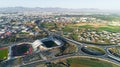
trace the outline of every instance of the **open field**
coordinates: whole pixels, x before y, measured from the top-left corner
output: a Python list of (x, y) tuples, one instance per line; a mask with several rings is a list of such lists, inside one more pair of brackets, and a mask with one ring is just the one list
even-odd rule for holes
[(41, 24), (47, 28), (52, 27), (56, 28), (54, 29), (61, 28), (62, 28), (62, 31), (65, 32), (73, 32), (75, 28), (76, 29), (78, 26), (79, 28), (90, 29), (99, 31), (103, 31), (114, 32), (120, 32), (119, 28), (120, 30), (120, 26), (115, 26), (108, 24), (110, 22), (104, 23), (99, 23), (95, 22), (97, 23), (94, 23), (90, 22), (92, 23), (87, 22), (83, 23), (79, 23), (71, 24), (66, 24), (63, 29), (60, 25), (57, 25), (53, 23), (47, 23)]
[(116, 67), (120, 67), (120, 66), (118, 66), (118, 65), (103, 59), (91, 57), (85, 56), (73, 56), (75, 57), (66, 58), (57, 60), (51, 63), (50, 65), (52, 65), (52, 67)]
[[(87, 25), (92, 26), (95, 28), (99, 28), (101, 26), (106, 26), (106, 24), (96, 23), (80, 23), (73, 25), (76, 26), (83, 26)], [(86, 26), (86, 28), (87, 28), (87, 27)]]
[(90, 58), (69, 58), (71, 59), (67, 59), (67, 60), (70, 65), (70, 67), (82, 67), (80, 66), (85, 67), (120, 67), (118, 66), (108, 62), (103, 61), (98, 59)]
[(8, 55), (8, 48), (0, 48), (0, 60), (4, 60), (7, 59)]
[(120, 27), (120, 26), (114, 26), (106, 24), (96, 23), (78, 23), (76, 24), (69, 24), (62, 29), (64, 32), (73, 32), (75, 28), (76, 30), (77, 28), (82, 29), (87, 29), (99, 31), (104, 31), (113, 32), (117, 33), (116, 32), (120, 33), (120, 29), (119, 31)]
[(78, 23), (80, 24), (75, 24), (75, 26), (78, 26), (80, 28), (93, 29), (98, 31), (102, 31), (115, 32), (120, 32), (119, 28), (120, 30), (120, 26), (113, 26), (105, 24), (95, 23)]

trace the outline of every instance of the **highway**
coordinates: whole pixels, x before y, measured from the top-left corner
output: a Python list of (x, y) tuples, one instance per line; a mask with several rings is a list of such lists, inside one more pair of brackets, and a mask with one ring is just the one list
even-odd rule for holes
[[(108, 60), (109, 58), (109, 61), (115, 62), (116, 64), (120, 64), (120, 58), (117, 57), (111, 54), (108, 49), (111, 48), (119, 46), (120, 45), (114, 45), (104, 46), (91, 44), (83, 44), (74, 40), (73, 40), (63, 37), (60, 36), (56, 34), (54, 35), (56, 36), (67, 41), (69, 41), (76, 44), (78, 47), (78, 51), (80, 56), (87, 56), (96, 57)], [(99, 48), (103, 48), (105, 52), (105, 55), (98, 56), (87, 54), (82, 51), (81, 50), (82, 47), (86, 47), (84, 46), (94, 46)]]
[[(44, 31), (49, 35), (47, 36), (53, 36), (58, 38), (59, 39), (66, 40), (64, 41), (69, 41), (75, 44), (76, 44), (77, 48), (78, 46), (78, 51), (75, 53), (61, 56), (49, 59), (45, 60), (40, 60), (28, 63), (24, 64), (23, 64), (19, 67), (29, 66), (30, 65), (41, 64), (49, 62), (56, 60), (63, 59), (61, 58), (66, 58), (76, 56), (85, 56), (97, 58), (100, 58), (110, 62), (114, 62), (115, 64), (120, 65), (120, 58), (117, 57), (111, 54), (108, 49), (112, 47), (120, 46), (118, 45), (114, 45), (104, 46), (91, 44), (87, 44), (78, 42), (74, 40), (69, 39), (61, 36), (55, 33), (49, 31), (41, 26), (40, 27), (40, 23), (38, 24), (37, 22), (37, 24), (39, 28), (40, 29)], [(94, 46), (99, 48), (103, 48), (105, 52), (105, 54), (103, 55), (97, 56), (99, 55), (91, 55), (86, 53), (81, 50), (82, 47), (86, 47), (84, 46)]]

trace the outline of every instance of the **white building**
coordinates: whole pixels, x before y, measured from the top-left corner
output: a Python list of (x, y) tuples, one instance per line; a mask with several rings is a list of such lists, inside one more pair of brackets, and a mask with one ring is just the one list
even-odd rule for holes
[(43, 43), (40, 41), (42, 40), (37, 40), (33, 42), (32, 45), (34, 51), (38, 51), (39, 49), (43, 50), (47, 50), (46, 49), (43, 45), (42, 47)]
[[(50, 38), (45, 38), (43, 39), (34, 41), (32, 44), (33, 50), (34, 52), (39, 51), (43, 51), (51, 49), (60, 47), (61, 45), (62, 47), (62, 42), (56, 39)], [(55, 43), (59, 46), (54, 46), (50, 48), (47, 48), (44, 44), (43, 42), (48, 41), (50, 40), (55, 42), (53, 43)]]

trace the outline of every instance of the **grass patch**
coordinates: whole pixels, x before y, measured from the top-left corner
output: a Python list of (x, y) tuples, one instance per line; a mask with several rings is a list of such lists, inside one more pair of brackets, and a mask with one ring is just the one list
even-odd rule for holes
[(6, 49), (2, 48), (4, 49), (0, 48), (0, 60), (4, 60), (7, 59), (8, 55), (8, 48), (4, 48)]
[(55, 24), (53, 23), (43, 23), (40, 25), (46, 28), (51, 27), (55, 27)]
[(27, 32), (21, 32), (18, 34), (30, 34)]
[(99, 27), (98, 30), (100, 31), (104, 31), (102, 30), (110, 32), (116, 32), (114, 33), (119, 32), (120, 32), (120, 26), (108, 26), (110, 25), (103, 27)]
[(82, 25), (84, 26), (79, 26), (79, 28), (84, 28), (91, 29), (95, 28), (91, 25)]
[[(115, 32), (120, 32), (120, 26), (115, 26), (103, 24), (104, 25), (100, 24), (95, 23), (97, 24), (94, 24), (90, 23), (92, 24), (88, 23), (90, 24), (85, 23), (83, 24), (77, 24), (75, 25), (82, 29), (87, 29), (96, 30), (101, 32), (102, 31), (114, 32), (117, 33)], [(73, 24), (73, 26), (74, 26), (74, 25)]]
[(98, 56), (106, 54), (105, 53), (105, 51), (101, 48), (96, 47), (92, 46), (86, 46), (81, 49), (81, 50), (86, 53), (92, 55), (97, 55)]
[(87, 48), (93, 51), (103, 53), (101, 54), (105, 54), (105, 51), (101, 48), (91, 46), (87, 46)]
[(108, 62), (102, 61), (98, 59), (90, 58), (71, 58), (67, 59), (67, 60), (71, 67), (76, 67), (77, 64), (77, 67), (80, 67), (82, 65), (84, 67), (120, 67), (118, 66)]
[(73, 32), (74, 28), (70, 26), (67, 26), (62, 29), (64, 33), (65, 32)]

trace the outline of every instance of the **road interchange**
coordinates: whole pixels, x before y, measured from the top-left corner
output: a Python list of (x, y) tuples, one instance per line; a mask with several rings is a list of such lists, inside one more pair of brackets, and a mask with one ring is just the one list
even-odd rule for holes
[[(75, 44), (76, 44), (76, 45), (78, 49), (78, 51), (76, 53), (70, 54), (65, 55), (53, 58), (45, 60), (40, 60), (28, 63), (20, 65), (20, 67), (22, 67), (32, 65), (39, 64), (43, 64), (54, 61), (55, 60), (59, 60), (59, 59), (71, 57), (76, 56), (80, 56), (91, 57), (103, 59), (107, 61), (112, 62), (118, 65), (120, 65), (120, 58), (117, 57), (111, 54), (108, 49), (110, 48), (120, 46), (118, 45), (107, 45), (109, 46), (105, 45), (106, 46), (101, 45), (87, 44), (78, 42), (74, 40), (63, 37), (58, 34), (57, 34), (53, 32), (51, 32), (41, 26), (40, 27), (40, 23), (36, 23), (37, 26), (38, 24), (38, 28), (42, 30), (48, 34), (48, 36), (52, 36), (57, 38), (60, 39), (71, 42)], [(84, 46), (85, 47), (86, 46), (94, 46), (99, 48), (103, 48), (105, 52), (105, 54), (103, 55), (98, 56), (94, 55), (91, 55), (86, 53), (81, 50)]]

